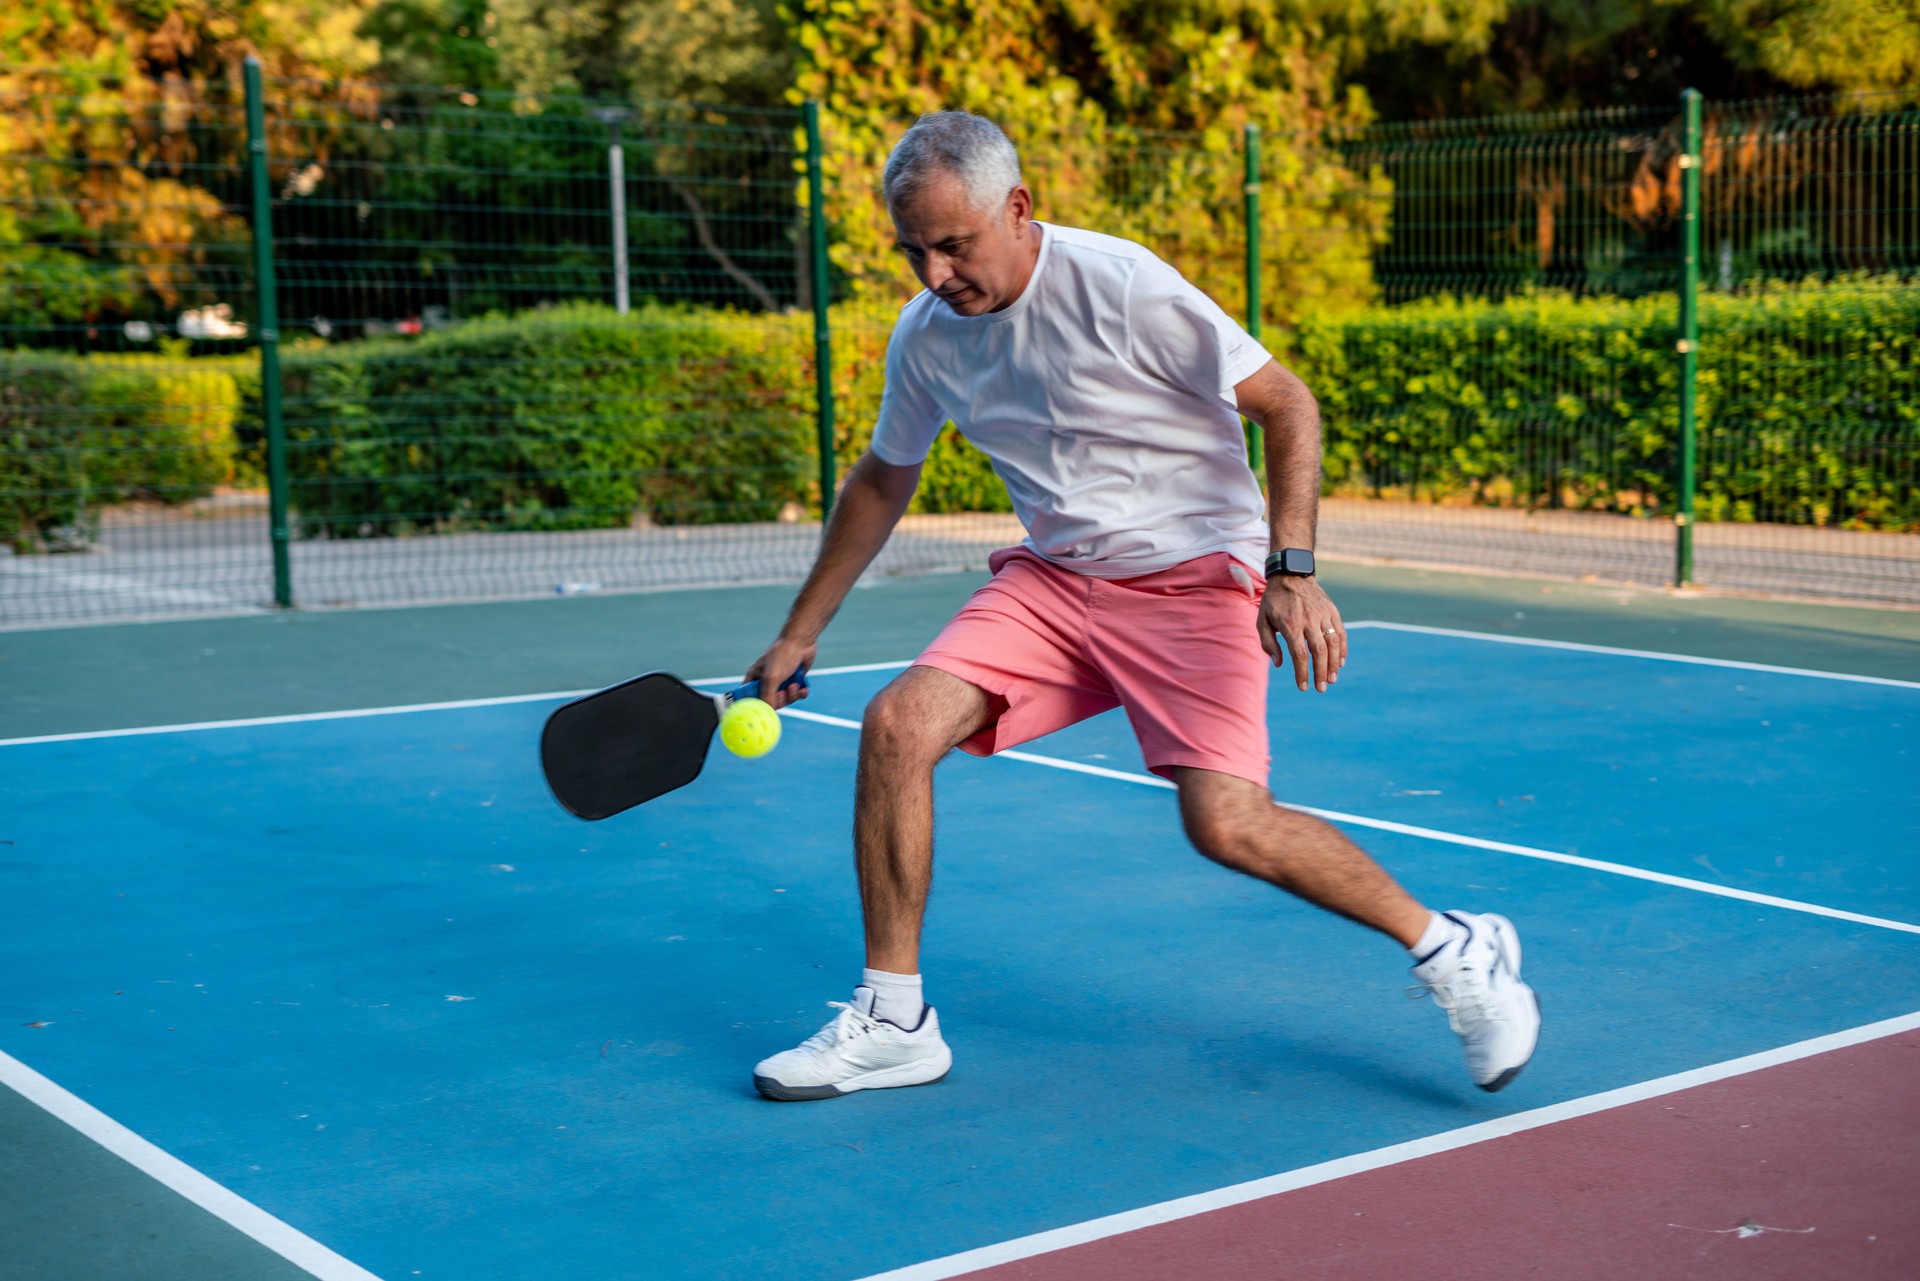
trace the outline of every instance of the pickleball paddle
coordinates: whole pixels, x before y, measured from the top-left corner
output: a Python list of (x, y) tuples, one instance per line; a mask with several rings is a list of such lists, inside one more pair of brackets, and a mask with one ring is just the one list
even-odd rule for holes
[[(564, 704), (548, 717), (541, 736), (541, 761), (547, 783), (561, 806), (577, 817), (592, 821), (606, 818), (688, 784), (700, 774), (721, 715), (734, 699), (759, 696), (760, 682), (752, 680), (725, 694), (705, 693), (665, 672), (650, 672)], [(780, 685), (807, 688), (804, 667)]]

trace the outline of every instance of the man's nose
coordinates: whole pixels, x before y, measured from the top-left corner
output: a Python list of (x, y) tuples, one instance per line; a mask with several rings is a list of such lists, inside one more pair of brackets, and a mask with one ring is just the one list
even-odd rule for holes
[(950, 261), (946, 256), (929, 252), (924, 260), (925, 284), (931, 291), (939, 292), (944, 284), (952, 279), (955, 274)]

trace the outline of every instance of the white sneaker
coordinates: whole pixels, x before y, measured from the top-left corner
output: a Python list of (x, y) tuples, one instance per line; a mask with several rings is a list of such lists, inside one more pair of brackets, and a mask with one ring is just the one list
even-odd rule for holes
[(917, 1085), (940, 1081), (950, 1070), (953, 1055), (940, 1034), (937, 1015), (932, 1006), (924, 1006), (919, 1026), (909, 1030), (871, 1014), (871, 995), (857, 1004), (828, 1002), (841, 1012), (813, 1036), (795, 1048), (770, 1057), (755, 1066), (754, 1084), (763, 1096), (784, 1102), (831, 1098), (859, 1090)]
[(1513, 925), (1502, 916), (1449, 911), (1442, 914), (1466, 930), (1411, 970), (1420, 984), (1407, 990), (1414, 1000), (1431, 993), (1462, 1042), (1470, 1072), (1481, 1089), (1495, 1093), (1513, 1081), (1534, 1053), (1541, 1021), (1535, 992), (1520, 979), (1521, 945)]

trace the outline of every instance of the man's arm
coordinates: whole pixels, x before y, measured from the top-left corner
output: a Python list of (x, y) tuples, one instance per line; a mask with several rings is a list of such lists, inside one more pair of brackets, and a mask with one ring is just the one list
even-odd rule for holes
[[(1276, 361), (1271, 361), (1234, 387), (1238, 410), (1262, 429), (1268, 477), (1269, 551), (1292, 547), (1312, 550), (1315, 545), (1320, 468), (1321, 433), (1318, 403), (1302, 381)], [(1303, 691), (1309, 687), (1309, 662), (1315, 688), (1324, 692), (1346, 659), (1346, 635), (1338, 611), (1314, 577), (1276, 576), (1268, 580), (1259, 618), (1260, 641), (1276, 666), (1281, 665), (1283, 650), (1292, 656), (1297, 687)]]
[(775, 643), (746, 671), (747, 678), (764, 678), (762, 696), (777, 709), (805, 696), (804, 690), (775, 690), (773, 683), (784, 680), (798, 667), (814, 663), (818, 639), (858, 579), (887, 540), (916, 491), (921, 466), (895, 467), (868, 451), (849, 472), (836, 501), (815, 562)]

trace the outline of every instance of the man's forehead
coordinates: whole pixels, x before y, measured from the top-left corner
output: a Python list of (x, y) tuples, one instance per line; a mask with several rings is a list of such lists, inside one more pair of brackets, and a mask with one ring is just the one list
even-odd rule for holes
[(957, 177), (943, 174), (913, 193), (911, 197), (892, 206), (890, 212), (902, 245), (937, 245), (975, 236), (994, 221), (995, 212), (975, 207)]
[(955, 244), (972, 239), (979, 234), (980, 228), (976, 223), (945, 219), (915, 222), (896, 216), (895, 223), (898, 242), (903, 246), (916, 247)]

